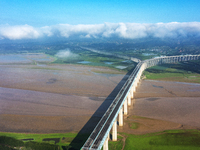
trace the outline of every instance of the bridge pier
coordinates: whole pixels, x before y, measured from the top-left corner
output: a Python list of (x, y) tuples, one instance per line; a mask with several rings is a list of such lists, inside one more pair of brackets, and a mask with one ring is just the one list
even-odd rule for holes
[(103, 150), (108, 150), (108, 146), (109, 134), (108, 135), (108, 136), (103, 145)]
[(130, 92), (131, 92), (131, 98), (135, 97), (134, 96), (134, 89), (132, 85)]
[(128, 106), (131, 106), (131, 93), (129, 91), (127, 98), (128, 102)]
[(117, 120), (115, 120), (113, 124), (112, 131), (112, 141), (117, 141)]
[(132, 87), (133, 89), (133, 94), (135, 92), (137, 84), (134, 82)]
[(124, 104), (124, 115), (127, 115), (128, 114), (127, 109), (127, 99), (125, 99)]
[[(113, 102), (108, 109), (100, 121), (96, 128), (95, 128), (90, 136), (82, 148), (82, 150), (86, 150), (93, 149), (93, 150), (97, 149), (101, 149), (102, 145), (104, 150), (108, 150), (108, 145), (109, 135), (107, 138), (106, 135), (109, 131), (110, 133), (110, 129), (112, 126), (112, 139), (113, 141), (117, 141), (117, 119), (113, 117), (117, 117), (115, 116), (119, 115), (119, 126), (123, 126), (123, 110), (125, 115), (129, 114), (128, 113), (128, 107), (131, 103), (135, 104), (135, 99), (133, 99), (133, 102), (128, 101), (134, 97), (134, 93), (136, 89), (138, 83), (139, 83), (142, 73), (145, 69), (155, 65), (166, 63), (170, 63), (182, 61), (186, 61), (200, 59), (200, 55), (192, 56), (188, 55), (186, 56), (173, 56), (165, 57), (155, 58), (141, 62), (136, 67), (132, 73), (133, 76), (130, 76), (129, 80), (128, 80), (120, 91), (119, 93), (123, 95), (117, 96), (116, 97), (113, 101)], [(119, 107), (116, 111), (115, 107), (116, 108), (115, 106)], [(129, 93), (125, 92), (129, 91)], [(103, 132), (100, 134), (98, 133)], [(115, 114), (118, 113), (120, 114)], [(113, 124), (110, 123), (112, 122)]]
[(123, 108), (121, 108), (119, 112), (119, 126), (123, 126)]

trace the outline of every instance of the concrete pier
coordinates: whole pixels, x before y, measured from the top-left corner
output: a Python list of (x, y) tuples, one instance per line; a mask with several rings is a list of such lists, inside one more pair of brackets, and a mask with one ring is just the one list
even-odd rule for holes
[(129, 91), (127, 98), (128, 102), (128, 106), (131, 106), (131, 93)]
[(119, 112), (119, 126), (123, 126), (123, 108), (121, 108)]
[(103, 150), (108, 150), (108, 141), (109, 139), (108, 136), (104, 143), (103, 148)]
[(135, 97), (134, 96), (134, 88), (132, 87), (130, 91), (131, 91), (131, 98)]
[(128, 114), (127, 105), (127, 98), (124, 102), (124, 115), (127, 115)]
[(134, 82), (133, 85), (132, 89), (133, 87), (133, 92), (137, 91), (136, 90), (137, 82)]
[[(139, 82), (143, 71), (147, 68), (157, 65), (165, 63), (172, 63), (176, 62), (183, 61), (195, 60), (200, 59), (200, 55), (187, 55), (183, 56), (167, 56), (146, 60), (139, 62), (133, 71), (131, 75), (125, 83), (121, 90), (119, 91), (120, 95), (117, 95), (106, 112), (105, 113), (88, 139), (85, 143), (82, 148), (82, 150), (90, 150), (88, 149), (98, 150), (102, 148), (102, 145), (104, 150), (108, 150), (108, 140), (107, 133), (112, 127), (112, 139), (113, 141), (117, 141), (117, 119), (113, 117), (115, 117), (118, 115), (119, 121), (119, 126), (123, 126), (123, 110), (125, 115), (129, 114), (128, 113), (128, 105), (134, 105), (135, 101), (134, 97), (134, 93)], [(133, 99), (132, 103), (131, 99)], [(103, 139), (102, 141), (102, 137), (104, 137)], [(130, 93), (125, 93), (128, 92)]]
[(117, 141), (117, 120), (115, 120), (113, 124), (112, 131), (112, 141)]

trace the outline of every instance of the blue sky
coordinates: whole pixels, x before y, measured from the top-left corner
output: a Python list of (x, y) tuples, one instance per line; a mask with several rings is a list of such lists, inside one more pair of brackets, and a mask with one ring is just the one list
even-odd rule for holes
[(51, 37), (63, 37), (68, 38), (74, 36), (82, 38), (114, 37), (134, 39), (136, 38), (153, 37), (158, 37), (162, 38), (167, 37), (173, 37), (171, 38), (181, 37), (196, 36), (200, 37), (200, 0), (0, 0), (0, 39), (9, 39), (13, 40), (24, 39), (33, 39)]
[(35, 27), (48, 26), (58, 24), (70, 24), (74, 25), (81, 24), (98, 24), (106, 22), (118, 23), (121, 22), (141, 23), (176, 22), (200, 22), (200, 0), (0, 0), (0, 18), (1, 24), (18, 25), (22, 25), (27, 24)]

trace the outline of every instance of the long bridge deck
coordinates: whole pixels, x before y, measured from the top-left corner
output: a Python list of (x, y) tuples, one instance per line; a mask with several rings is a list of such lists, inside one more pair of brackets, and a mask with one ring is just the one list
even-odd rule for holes
[[(142, 73), (146, 68), (160, 64), (167, 63), (173, 63), (181, 61), (185, 61), (194, 60), (200, 59), (200, 55), (188, 55), (184, 56), (174, 56), (162, 57), (146, 60), (138, 63), (137, 65), (123, 86), (103, 116), (89, 137), (81, 149), (84, 150), (99, 150), (103, 147), (104, 142), (108, 140), (108, 136), (113, 125), (114, 128), (114, 122), (116, 125), (116, 120), (119, 113), (122, 108), (122, 107), (127, 99), (130, 99), (130, 95), (132, 95), (137, 85), (137, 82), (139, 82), (139, 79)], [(108, 146), (104, 146), (107, 148), (108, 150)]]
[(105, 134), (108, 135), (108, 130), (109, 132), (111, 128), (110, 124), (115, 121), (117, 116), (119, 112), (119, 108), (121, 108), (123, 104), (129, 90), (132, 85), (134, 79), (142, 64), (143, 63), (139, 63), (136, 67), (119, 92), (108, 109), (107, 110), (101, 119), (84, 145), (82, 149), (83, 150), (94, 149), (98, 149), (98, 148), (102, 143), (101, 143), (103, 139), (105, 136)]

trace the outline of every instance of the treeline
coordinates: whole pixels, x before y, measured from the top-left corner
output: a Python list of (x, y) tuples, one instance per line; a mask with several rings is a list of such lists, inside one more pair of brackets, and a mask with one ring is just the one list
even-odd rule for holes
[(59, 146), (54, 144), (44, 143), (40, 143), (31, 141), (27, 142), (24, 142), (20, 140), (15, 139), (15, 138), (3, 136), (0, 136), (0, 150), (18, 150), (20, 149), (25, 150), (29, 149), (27, 150), (59, 150)]

